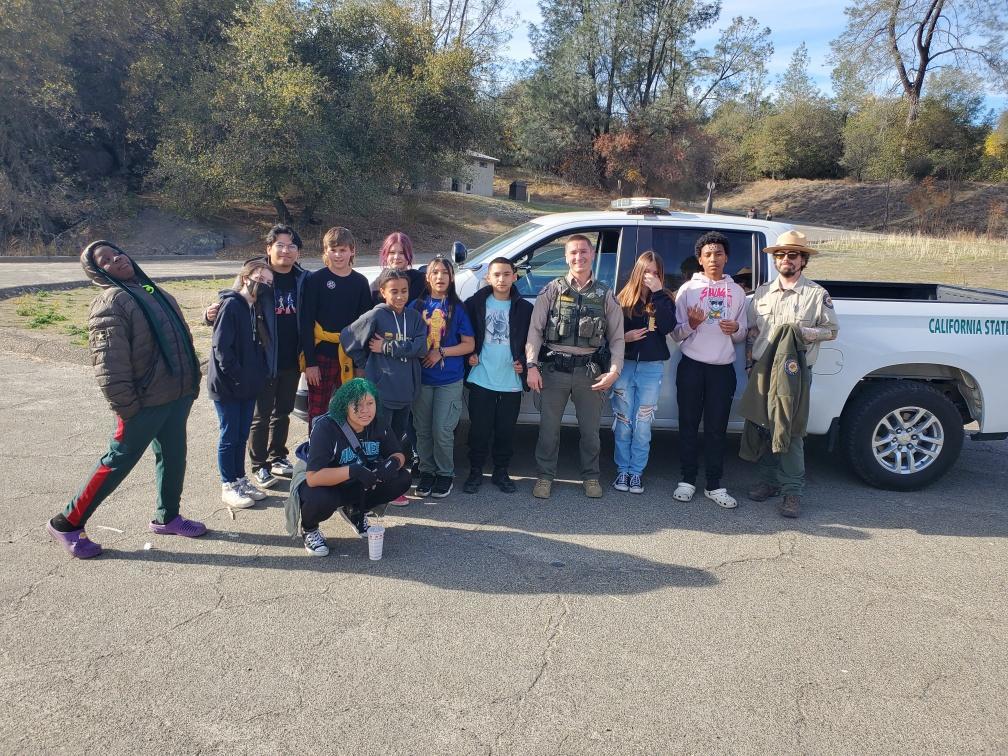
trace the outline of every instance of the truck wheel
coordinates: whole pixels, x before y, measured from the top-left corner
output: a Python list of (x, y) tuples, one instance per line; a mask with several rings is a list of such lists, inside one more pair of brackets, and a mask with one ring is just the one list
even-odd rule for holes
[(964, 440), (963, 420), (957, 408), (943, 393), (931, 385), (914, 381), (894, 381), (870, 385), (854, 398), (844, 411), (841, 423), (842, 447), (855, 473), (866, 482), (878, 488), (906, 491), (920, 489), (942, 476), (958, 458)]

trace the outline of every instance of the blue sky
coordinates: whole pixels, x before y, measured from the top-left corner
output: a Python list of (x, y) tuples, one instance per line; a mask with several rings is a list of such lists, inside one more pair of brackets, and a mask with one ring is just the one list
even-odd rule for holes
[[(805, 42), (809, 52), (810, 62), (810, 74), (825, 93), (831, 93), (829, 54), (829, 43), (841, 33), (845, 25), (844, 7), (848, 4), (840, 0), (828, 0), (824, 2), (813, 0), (774, 0), (756, 3), (751, 0), (722, 0), (721, 16), (715, 27), (703, 31), (697, 38), (698, 44), (710, 48), (716, 42), (719, 32), (736, 16), (754, 16), (762, 25), (770, 27), (775, 54), (766, 64), (772, 80), (786, 69), (792, 54), (801, 42)], [(511, 12), (518, 18), (508, 50), (511, 57), (520, 60), (532, 57), (527, 31), (529, 22), (536, 23), (541, 19), (537, 0), (510, 0)], [(1008, 105), (1008, 98), (1001, 95), (988, 97), (988, 106), (1000, 110)]]

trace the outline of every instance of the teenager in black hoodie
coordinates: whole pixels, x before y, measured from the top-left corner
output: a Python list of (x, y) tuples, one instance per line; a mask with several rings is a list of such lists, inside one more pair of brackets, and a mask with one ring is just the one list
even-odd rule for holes
[(267, 495), (249, 483), (244, 471), (245, 448), (251, 426), (256, 399), (269, 377), (269, 356), (276, 333), (270, 333), (270, 322), (262, 314), (260, 296), (272, 287), (273, 273), (265, 261), (253, 260), (245, 263), (235, 284), (236, 290), (225, 294), (215, 320), (207, 380), (209, 396), (214, 402), (220, 422), (220, 438), (218, 448), (218, 461), (222, 482), (222, 501), (232, 507), (246, 508)]
[(528, 389), (525, 374), (525, 346), (533, 307), (513, 287), (516, 271), (514, 264), (505, 257), (493, 259), (488, 268), (486, 280), (490, 287), (480, 290), (466, 301), (465, 306), (475, 334), (475, 351), (469, 356), (466, 382), (469, 390), (468, 406), (470, 419), (469, 449), (470, 472), (463, 489), (467, 493), (476, 493), (482, 482), (483, 469), (493, 439), (492, 455), (494, 468), (491, 480), (502, 492), (513, 493), (516, 488), (507, 471), (513, 454), (513, 436), (519, 413), (523, 391)]

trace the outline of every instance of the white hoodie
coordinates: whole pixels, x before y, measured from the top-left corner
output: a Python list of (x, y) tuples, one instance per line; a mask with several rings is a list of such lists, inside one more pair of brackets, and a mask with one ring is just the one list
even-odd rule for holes
[[(742, 342), (746, 337), (747, 327), (747, 306), (745, 291), (726, 274), (718, 281), (713, 281), (701, 273), (695, 273), (691, 279), (682, 285), (676, 294), (676, 317), (677, 325), (672, 334), (674, 339), (681, 344), (682, 353), (697, 361), (709, 364), (729, 364), (735, 361), (735, 344)], [(694, 330), (689, 326), (688, 307), (699, 306), (706, 314), (706, 319)], [(720, 320), (733, 320), (738, 321), (739, 329), (730, 336), (723, 333), (720, 328)]]

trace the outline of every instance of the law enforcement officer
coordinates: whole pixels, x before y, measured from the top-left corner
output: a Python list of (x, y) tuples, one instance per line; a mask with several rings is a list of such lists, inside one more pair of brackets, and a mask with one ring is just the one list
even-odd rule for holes
[[(818, 356), (820, 342), (836, 339), (838, 331), (838, 322), (831, 299), (824, 288), (804, 276), (803, 271), (816, 250), (807, 246), (805, 234), (795, 231), (788, 231), (777, 238), (776, 244), (763, 250), (773, 256), (779, 277), (758, 287), (749, 303), (747, 345), (747, 372), (766, 351), (776, 325), (797, 324), (806, 347), (805, 361), (810, 371)], [(761, 481), (748, 495), (751, 500), (760, 502), (783, 494), (777, 510), (784, 517), (798, 518), (804, 484), (804, 440), (800, 434), (792, 436), (787, 451), (779, 454), (766, 453), (759, 461)]]
[(610, 288), (593, 278), (594, 251), (589, 238), (573, 234), (565, 243), (565, 258), (570, 271), (546, 285), (537, 298), (532, 314), (526, 350), (529, 388), (541, 394), (540, 431), (535, 453), (539, 475), (532, 494), (538, 498), (549, 498), (556, 472), (562, 416), (569, 397), (573, 399), (579, 426), (581, 475), (586, 496), (599, 499), (603, 494), (599, 479), (599, 425), (604, 394), (614, 383), (622, 370), (624, 355), (623, 313)]

